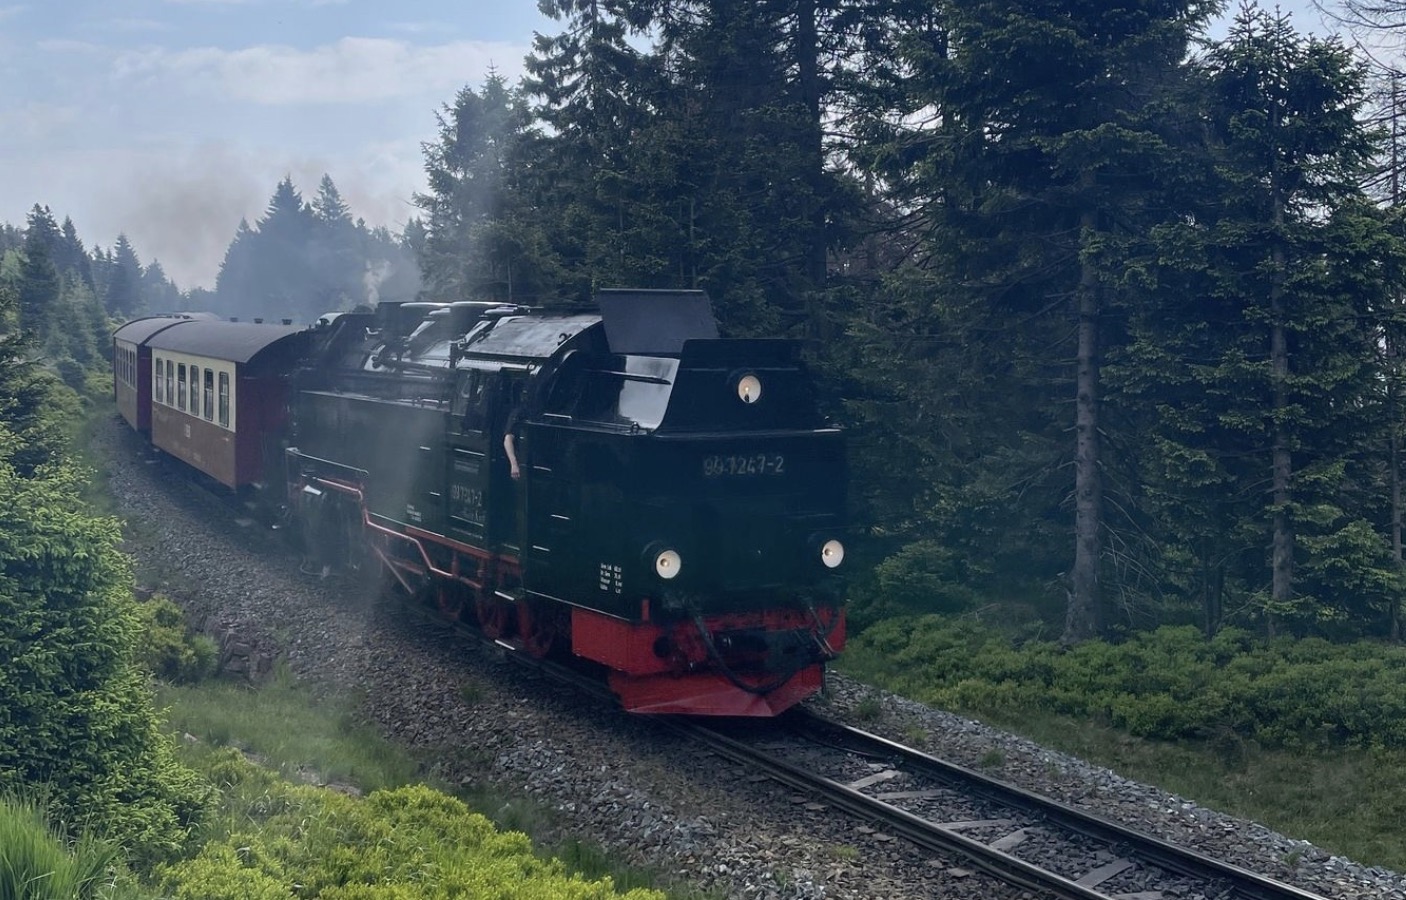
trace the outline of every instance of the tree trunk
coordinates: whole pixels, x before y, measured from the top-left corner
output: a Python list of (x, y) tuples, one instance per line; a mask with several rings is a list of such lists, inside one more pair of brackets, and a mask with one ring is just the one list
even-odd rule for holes
[[(1402, 374), (1394, 329), (1388, 326), (1383, 341), (1387, 358), (1388, 388), (1387, 420), (1390, 430), (1391, 532), (1394, 561), (1399, 572), (1406, 566), (1406, 561), (1403, 557), (1402, 510), (1400, 459), (1400, 406), (1399, 399)], [(1398, 92), (1399, 77), (1393, 76), (1391, 82), (1391, 204), (1393, 208), (1399, 208), (1401, 204), (1399, 147), (1401, 138), (1398, 130), (1400, 107)], [(1398, 596), (1390, 600), (1389, 639), (1394, 643), (1401, 642), (1401, 602)], [(1394, 304), (1398, 310), (1402, 306), (1403, 298), (1397, 295)]]
[[(1272, 499), (1273, 511), (1272, 572), (1271, 596), (1273, 608), (1267, 618), (1268, 633), (1273, 636), (1276, 630), (1276, 609), (1286, 609), (1292, 600), (1295, 538), (1290, 512), (1292, 465), (1288, 425), (1285, 420), (1288, 398), (1289, 364), (1285, 320), (1286, 316), (1283, 285), (1286, 262), (1284, 249), (1276, 244), (1272, 252), (1272, 281), (1270, 289), (1271, 335), (1270, 345), (1273, 388)], [(1273, 213), (1276, 239), (1282, 234), (1283, 202), (1276, 192)]]
[[(1224, 566), (1210, 541), (1203, 541), (1202, 549), (1200, 554), (1202, 570), (1202, 590), (1203, 634), (1209, 640), (1217, 634), (1223, 622), (1223, 614)], [(1217, 561), (1212, 561), (1213, 556), (1217, 557)]]
[[(1391, 502), (1391, 533), (1394, 559), (1398, 570), (1403, 569), (1402, 496), (1400, 469), (1400, 439), (1397, 406), (1395, 399), (1395, 385), (1392, 389), (1389, 419), (1391, 425), (1390, 450)], [(1401, 601), (1394, 596), (1390, 602), (1390, 625), (1389, 638), (1394, 644), (1401, 641)], [(1391, 367), (1392, 379), (1397, 376), (1393, 352), (1393, 363)]]
[[(1398, 571), (1403, 570), (1403, 513), (1402, 508), (1400, 415), (1399, 392), (1401, 369), (1394, 337), (1389, 327), (1382, 337), (1386, 363), (1386, 419), (1389, 424), (1390, 533), (1394, 562)], [(1389, 639), (1393, 642), (1400, 642), (1400, 600), (1393, 596), (1389, 601)], [(1397, 306), (1401, 303), (1398, 297)]]
[[(1078, 336), (1076, 385), (1075, 526), (1076, 548), (1062, 644), (1072, 645), (1097, 635), (1098, 623), (1102, 488), (1098, 424), (1099, 378), (1098, 346), (1099, 276), (1090, 260), (1082, 263), (1077, 295), (1078, 313)], [(1081, 215), (1081, 232), (1091, 236), (1096, 225), (1096, 214), (1091, 209)]]
[(798, 91), (806, 112), (801, 147), (805, 160), (809, 210), (809, 233), (804, 247), (806, 284), (806, 336), (825, 343), (833, 336), (824, 315), (821, 303), (827, 275), (826, 215), (823, 200), (825, 163), (822, 124), (822, 87), (819, 69), (818, 24), (817, 0), (797, 0), (795, 7), (796, 17), (795, 56)]

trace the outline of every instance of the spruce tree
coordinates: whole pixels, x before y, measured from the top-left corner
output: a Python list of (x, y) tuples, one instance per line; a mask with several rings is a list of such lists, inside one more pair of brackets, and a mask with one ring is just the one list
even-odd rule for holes
[[(363, 223), (353, 221), (350, 210), (329, 174), (323, 174), (316, 197), (310, 205), (313, 221), (307, 249), (318, 313), (351, 308), (365, 296), (365, 279), (369, 277), (367, 256), (369, 236)], [(314, 317), (312, 306), (304, 306), (303, 314), (310, 322)]]
[(550, 295), (553, 264), (545, 248), (527, 178), (541, 178), (543, 173), (524, 171), (531, 141), (530, 117), (521, 96), (496, 74), (489, 77), (480, 91), (465, 87), (439, 115), (439, 140), (425, 147), (429, 189), (414, 199), (425, 215), (420, 257), (427, 294), (437, 299), (489, 299), (507, 301), (537, 300)]
[(113, 318), (121, 320), (130, 319), (147, 310), (142, 294), (142, 266), (133, 246), (124, 234), (120, 234), (112, 250), (103, 299), (104, 307)]
[(59, 267), (61, 274), (70, 274), (79, 279), (92, 292), (95, 288), (90, 259), (82, 241), (77, 234), (76, 227), (70, 218), (65, 217), (61, 230), (62, 235), (55, 258), (56, 265)]
[(47, 207), (35, 204), (28, 218), (24, 246), (18, 302), (19, 310), (19, 328), (34, 335), (38, 341), (43, 342), (52, 330), (61, 288), (59, 271), (54, 261), (54, 255), (61, 239), (59, 229)]
[(1035, 402), (1031, 412), (1019, 417), (1022, 469), (1005, 472), (1004, 483), (1025, 485), (1018, 497), (1047, 506), (1026, 508), (1027, 516), (1071, 521), (1074, 551), (1067, 565), (1066, 642), (1077, 642), (1096, 634), (1104, 608), (1103, 583), (1114, 571), (1106, 477), (1120, 467), (1105, 436), (1116, 429), (1103, 408), (1102, 363), (1122, 335), (1121, 319), (1143, 292), (1129, 265), (1148, 229), (1172, 209), (1166, 175), (1176, 172), (1175, 116), (1167, 116), (1192, 36), (1214, 9), (1207, 1), (1024, 4), (1015, 0), (954, 0), (936, 13), (937, 26), (913, 30), (896, 64), (878, 72), (893, 77), (885, 92), (902, 103), (869, 127), (889, 138), (876, 155), (888, 163), (881, 171), (896, 189), (894, 199), (926, 233), (918, 249), (959, 308), (975, 318), (970, 333), (985, 343), (984, 364), (1004, 395)]
[(1376, 135), (1359, 121), (1366, 75), (1341, 44), (1298, 36), (1285, 16), (1245, 5), (1227, 37), (1206, 58), (1204, 87), (1212, 173), (1194, 216), (1164, 227), (1157, 238), (1170, 292), (1155, 313), (1155, 323), (1139, 323), (1138, 347), (1144, 369), (1161, 384), (1143, 388), (1151, 398), (1178, 397), (1156, 430), (1164, 477), (1159, 486), (1183, 508), (1173, 518), (1200, 563), (1209, 629), (1215, 627), (1227, 592), (1249, 599), (1271, 632), (1284, 622), (1308, 626), (1398, 604), (1402, 587), (1380, 519), (1354, 481), (1375, 466), (1362, 452), (1380, 419), (1383, 372), (1376, 349), (1394, 297), (1401, 292), (1401, 245), (1361, 189), (1376, 147)]

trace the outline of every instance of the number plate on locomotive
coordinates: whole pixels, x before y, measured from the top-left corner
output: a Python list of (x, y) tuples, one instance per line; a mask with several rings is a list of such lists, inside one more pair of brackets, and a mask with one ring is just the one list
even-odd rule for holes
[(703, 457), (702, 470), (704, 476), (709, 478), (724, 477), (742, 477), (785, 474), (785, 457), (781, 454), (754, 454), (711, 455)]

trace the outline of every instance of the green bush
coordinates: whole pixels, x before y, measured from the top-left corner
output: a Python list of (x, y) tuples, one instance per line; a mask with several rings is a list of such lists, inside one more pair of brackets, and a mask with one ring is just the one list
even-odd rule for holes
[(64, 357), (57, 360), (54, 364), (54, 368), (63, 382), (75, 392), (81, 392), (85, 390), (88, 380), (89, 372), (82, 364), (70, 357)]
[(139, 604), (143, 627), (143, 639), (141, 643), (141, 660), (144, 667), (162, 680), (176, 684), (193, 684), (212, 676), (218, 666), (219, 650), (215, 641), (207, 635), (192, 634), (187, 627), (184, 613), (180, 607), (168, 598), (157, 594)]
[(238, 826), (224, 837), (210, 841), (194, 859), (163, 866), (158, 873), (160, 889), (174, 900), (236, 900), (295, 896), (328, 900), (398, 900), (464, 897), (558, 900), (662, 900), (662, 894), (641, 889), (617, 894), (610, 879), (590, 880), (567, 874), (560, 861), (538, 859), (524, 834), (498, 831), (487, 818), (470, 811), (461, 801), (421, 785), (374, 792), (362, 801), (326, 789), (280, 782), (228, 749), (218, 763), (229, 791), (229, 820)]
[(1116, 643), (1093, 641), (1065, 650), (1047, 641), (1015, 647), (1000, 633), (969, 622), (928, 616), (884, 621), (851, 640), (841, 666), (862, 678), (923, 701), (978, 713), (1005, 714), (1035, 708), (1101, 721), (1139, 736), (1168, 740), (1235, 734), (1270, 747), (1342, 746), (1406, 749), (1406, 648), (1368, 643), (1338, 645), (1319, 639), (1259, 641), (1244, 631), (1227, 629), (1208, 642), (1194, 627), (1168, 626)]
[(118, 865), (117, 851), (112, 845), (88, 836), (81, 837), (71, 845), (51, 828), (38, 806), (33, 803), (0, 795), (0, 897), (9, 900), (78, 900), (111, 896)]
[(907, 610), (949, 614), (961, 612), (975, 604), (976, 596), (969, 586), (971, 579), (965, 569), (965, 559), (936, 541), (923, 540), (908, 544), (874, 568), (877, 586), (884, 597), (897, 606)]
[(0, 790), (18, 791), (43, 784), (55, 816), (79, 831), (87, 827), (109, 835), (132, 853), (158, 855), (179, 849), (209, 793), (194, 773), (176, 764), (170, 740), (161, 733), (146, 677), (135, 662), (141, 624), (130, 590), (131, 578), (127, 560), (119, 551), (120, 529), (114, 520), (88, 515), (79, 499), (84, 477), (74, 466), (50, 463), (26, 475), (10, 462), (19, 441), (0, 425), (0, 712)]

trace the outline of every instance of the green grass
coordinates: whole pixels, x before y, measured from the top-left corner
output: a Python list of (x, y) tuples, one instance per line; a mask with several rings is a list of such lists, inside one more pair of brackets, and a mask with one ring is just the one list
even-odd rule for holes
[[(82, 400), (83, 414), (73, 419), (69, 425), (71, 451), (79, 463), (90, 470), (92, 474), (83, 496), (91, 513), (103, 515), (115, 515), (115, 506), (108, 484), (108, 463), (104, 457), (94, 452), (95, 438), (102, 430), (114, 427), (112, 421), (118, 414), (115, 402), (109, 389), (106, 393), (91, 393)], [(126, 424), (122, 423), (120, 427), (126, 429)]]
[(54, 833), (37, 804), (9, 797), (0, 797), (0, 897), (9, 900), (85, 900), (89, 898), (113, 898), (130, 895), (115, 879), (120, 871), (118, 849), (111, 844), (85, 836), (70, 844)]
[(348, 783), (364, 791), (403, 786), (417, 781), (420, 766), (411, 756), (357, 722), (351, 703), (341, 698), (314, 698), (284, 673), (257, 690), (224, 682), (209, 682), (189, 687), (161, 685), (158, 690), (158, 703), (168, 707), (169, 726), (177, 735), (188, 734), (209, 746), (237, 746), (290, 779)]
[(1115, 771), (1128, 778), (1160, 787), (1210, 808), (1260, 822), (1291, 837), (1307, 840), (1325, 849), (1366, 864), (1406, 871), (1406, 855), (1401, 823), (1406, 821), (1406, 753), (1344, 750), (1328, 755), (1295, 754), (1267, 750), (1232, 738), (1217, 741), (1170, 743), (1146, 740), (1082, 720), (1033, 711), (1017, 716), (986, 715), (967, 709), (987, 723)]

